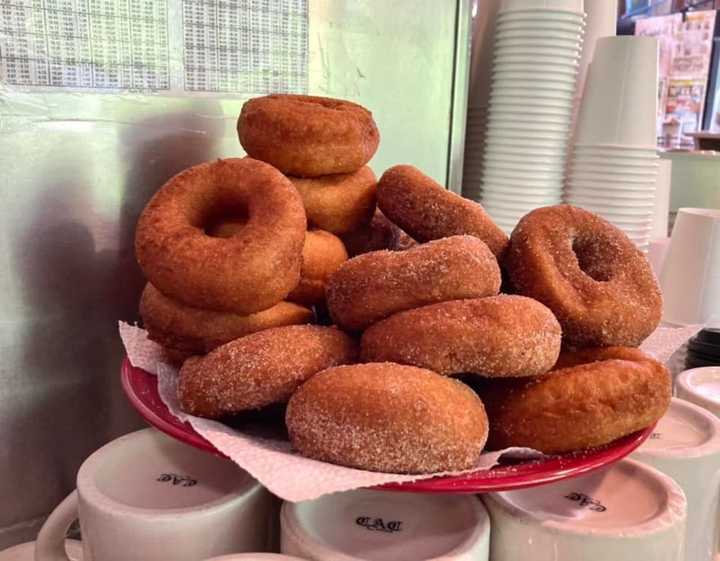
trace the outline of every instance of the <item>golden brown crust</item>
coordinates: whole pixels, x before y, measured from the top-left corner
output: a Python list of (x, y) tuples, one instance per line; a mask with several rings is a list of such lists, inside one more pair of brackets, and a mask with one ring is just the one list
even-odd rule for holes
[(369, 167), (365, 166), (355, 172), (346, 174), (339, 174), (313, 178), (288, 177), (302, 197), (309, 223), (319, 228), (338, 234), (344, 234), (358, 229), (370, 223), (376, 207), (376, 177)]
[(361, 345), (361, 359), (368, 362), (389, 361), (426, 368), (445, 375), (469, 373), (490, 377), (517, 377), (538, 375), (547, 372), (555, 364), (560, 350), (561, 332), (558, 322), (547, 308), (534, 300), (520, 296), (500, 295), (486, 298), (450, 301), (398, 313), (371, 326), (363, 335)]
[(308, 323), (314, 318), (311, 310), (291, 302), (281, 302), (266, 310), (245, 316), (224, 312), (217, 312), (192, 308), (167, 297), (148, 283), (143, 292), (140, 303), (140, 314), (150, 339), (177, 352), (193, 354), (204, 354), (228, 342), (252, 333), (279, 326)]
[(357, 356), (357, 344), (352, 338), (335, 328), (315, 326), (287, 326), (270, 329), (243, 337), (219, 347), (204, 357), (192, 357), (185, 362), (180, 372), (178, 396), (182, 410), (193, 415), (210, 418), (218, 418), (248, 410), (258, 409), (267, 405), (286, 402), (299, 385), (321, 370), (334, 366), (354, 362)]
[(360, 105), (348, 101), (314, 96), (275, 94), (248, 100), (243, 106), (237, 125), (239, 140), (248, 155), (271, 164), (285, 174), (300, 177), (313, 177), (333, 174), (354, 172), (367, 164), (377, 150), (380, 137), (371, 113)]
[[(494, 449), (516, 446), (526, 446), (548, 453), (559, 453), (585, 449), (609, 443), (621, 437), (650, 426), (661, 418), (669, 406), (671, 398), (671, 383), (668, 371), (659, 363), (635, 349), (612, 348), (603, 350), (597, 354), (563, 358), (570, 367), (554, 370), (546, 375), (531, 379), (485, 381), (478, 390), (487, 408), (491, 426), (489, 444)], [(585, 359), (600, 358), (598, 362), (582, 363)]]
[[(249, 314), (269, 308), (284, 299), (299, 281), (302, 248), (306, 226), (306, 220), (300, 196), (289, 181), (271, 166), (249, 158), (220, 160), (191, 167), (172, 178), (155, 194), (142, 213), (137, 226), (135, 246), (138, 262), (149, 281), (165, 294), (190, 306), (212, 310)], [(207, 235), (202, 229), (215, 212), (228, 208), (240, 208), (248, 214), (245, 226), (239, 233), (225, 239)]]
[(330, 233), (322, 230), (311, 230), (306, 233), (305, 244), (303, 250), (303, 262), (300, 281), (298, 285), (288, 296), (289, 301), (311, 306), (325, 302), (325, 291), (328, 280), (332, 274), (338, 270), (343, 263), (347, 261), (348, 257), (342, 240)]
[(395, 473), (427, 473), (467, 469), (473, 467), (479, 458), (487, 437), (487, 418), (482, 403), (468, 387), (458, 381), (443, 377), (427, 370), (387, 363), (335, 367), (321, 372), (304, 384), (291, 398), (286, 413), (286, 422), (293, 447), (307, 457), (361, 469)]
[(388, 218), (417, 241), (423, 242), (455, 235), (467, 234), (477, 237), (484, 241), (496, 256), (500, 255), (507, 243), (508, 238), (479, 204), (461, 197), (445, 189), (431, 178), (425, 175), (416, 168), (408, 165), (398, 165), (387, 170), (379, 180), (377, 190), (378, 206)]
[(360, 331), (377, 321), (401, 311), (443, 301), (467, 298), (476, 298), (498, 294), (500, 285), (500, 269), (494, 256), (483, 241), (471, 236), (454, 236), (423, 244), (402, 252), (378, 251), (357, 256), (344, 263), (330, 279), (327, 288), (327, 302), (331, 316), (336, 324), (349, 331)]
[(658, 285), (647, 259), (622, 232), (601, 218), (585, 210), (567, 205), (561, 205), (534, 210), (522, 219), (512, 234), (510, 243), (502, 261), (517, 292), (541, 301), (553, 311), (562, 325), (565, 342), (571, 346), (638, 346), (657, 326), (661, 317), (662, 301)]

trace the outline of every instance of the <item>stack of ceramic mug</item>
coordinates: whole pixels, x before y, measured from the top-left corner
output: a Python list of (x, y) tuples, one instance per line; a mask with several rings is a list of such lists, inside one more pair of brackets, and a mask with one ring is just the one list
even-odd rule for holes
[(600, 215), (621, 229), (641, 248), (647, 248), (652, 232), (659, 163), (656, 148), (657, 64), (658, 51), (656, 39), (648, 37), (607, 37), (598, 40), (589, 72), (576, 131), (576, 139), (567, 182), (565, 201)]
[(484, 156), (481, 202), (499, 225), (507, 231), (512, 230), (519, 219), (534, 208), (558, 203), (561, 199), (575, 92), (585, 24), (582, 0), (503, 0), (496, 20), (493, 71)]

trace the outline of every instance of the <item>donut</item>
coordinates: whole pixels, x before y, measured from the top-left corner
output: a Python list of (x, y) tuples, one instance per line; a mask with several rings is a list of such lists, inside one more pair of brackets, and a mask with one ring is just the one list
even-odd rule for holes
[(401, 237), (403, 233), (399, 228), (385, 217), (377, 208), (370, 223), (351, 232), (340, 235), (343, 241), (350, 257), (373, 251), (384, 250), (400, 250), (400, 243), (406, 239)]
[(266, 310), (245, 316), (224, 312), (217, 312), (193, 308), (165, 296), (148, 282), (142, 294), (140, 304), (140, 314), (150, 339), (171, 350), (192, 354), (205, 354), (221, 345), (249, 334), (273, 327), (296, 324), (309, 323), (314, 315), (309, 309), (290, 302), (281, 302)]
[(303, 261), (299, 285), (288, 296), (289, 301), (311, 306), (319, 304), (325, 301), (325, 289), (329, 278), (348, 258), (343, 242), (333, 234), (322, 230), (310, 230), (306, 233), (305, 244), (303, 250)]
[(568, 205), (561, 205), (533, 210), (521, 220), (513, 232), (502, 262), (516, 291), (520, 294), (535, 298), (550, 308), (562, 325), (565, 344), (571, 347), (638, 346), (657, 326), (661, 319), (662, 299), (656, 279), (644, 254), (634, 246), (624, 233), (603, 219), (585, 210)]
[(467, 234), (477, 237), (484, 241), (496, 256), (500, 255), (508, 241), (507, 235), (496, 225), (480, 205), (447, 190), (413, 166), (405, 165), (398, 165), (387, 170), (381, 177), (377, 186), (377, 198), (378, 206), (387, 217), (418, 242), (423, 242), (455, 235)]
[(355, 172), (368, 163), (378, 148), (380, 136), (371, 113), (362, 106), (348, 101), (323, 97), (300, 95), (275, 94), (248, 100), (243, 106), (237, 125), (240, 143), (250, 157), (269, 163), (286, 175), (308, 177)]
[(330, 367), (354, 362), (357, 356), (357, 344), (352, 338), (335, 328), (304, 325), (294, 325), (267, 329), (230, 342), (217, 348), (203, 357), (192, 357), (185, 361), (180, 371), (178, 389), (178, 396), (182, 410), (188, 414), (209, 418), (218, 418), (278, 403), (286, 403), (298, 386), (318, 372)]
[(358, 229), (370, 223), (376, 208), (376, 177), (369, 167), (365, 166), (352, 173), (340, 174), (311, 178), (288, 177), (301, 195), (310, 225), (341, 235)]
[(540, 375), (550, 370), (558, 359), (561, 343), (561, 329), (553, 314), (543, 305), (529, 298), (513, 295), (500, 295), (484, 298), (448, 301), (398, 313), (373, 325), (364, 332), (361, 343), (361, 359), (366, 362), (389, 361), (421, 367), (446, 375), (466, 373), (490, 377), (519, 377)]
[(663, 365), (634, 348), (608, 348), (574, 356), (563, 356), (558, 364), (568, 364), (536, 378), (508, 380), (486, 380), (476, 388), (486, 406), (490, 420), (490, 447), (497, 449), (513, 446), (525, 446), (550, 454), (580, 450), (600, 446), (652, 425), (662, 417), (669, 406), (671, 398), (671, 383), (669, 373)]
[[(290, 182), (270, 165), (249, 158), (220, 160), (191, 167), (172, 178), (156, 193), (141, 214), (136, 231), (135, 248), (138, 261), (147, 279), (165, 295), (192, 307), (247, 315), (270, 308), (285, 298), (299, 283), (306, 220), (301, 198)], [(242, 215), (246, 224), (239, 232), (227, 239), (208, 235), (203, 228), (224, 213), (228, 215)]]
[(375, 363), (329, 368), (311, 378), (290, 398), (286, 412), (286, 423), (293, 448), (306, 457), (364, 470), (397, 473), (429, 473), (470, 469), (477, 463), (487, 438), (488, 422), (482, 402), (472, 390), (460, 382), (423, 369), (389, 363)]
[(422, 244), (402, 252), (379, 251), (362, 254), (347, 261), (331, 276), (327, 286), (327, 303), (330, 314), (336, 324), (347, 331), (361, 331), (374, 323), (395, 313), (443, 301), (497, 295), (500, 285), (500, 270), (496, 259), (483, 241), (471, 236), (454, 236)]

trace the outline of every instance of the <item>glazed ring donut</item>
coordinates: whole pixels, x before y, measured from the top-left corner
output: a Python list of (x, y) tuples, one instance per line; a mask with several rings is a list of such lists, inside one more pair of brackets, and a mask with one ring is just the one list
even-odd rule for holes
[(302, 197), (309, 223), (316, 227), (340, 235), (356, 230), (370, 223), (376, 206), (376, 177), (369, 167), (365, 166), (355, 172), (312, 178), (288, 177)]
[(310, 306), (324, 303), (326, 286), (331, 275), (337, 271), (348, 258), (343, 241), (331, 233), (321, 230), (309, 230), (306, 235), (303, 251), (303, 261), (299, 285), (288, 296), (289, 301)]
[(288, 302), (281, 302), (266, 310), (245, 316), (224, 312), (217, 312), (192, 308), (165, 296), (148, 282), (143, 292), (140, 303), (140, 314), (150, 339), (169, 349), (195, 355), (206, 353), (225, 343), (252, 333), (273, 327), (296, 324), (309, 323), (313, 318), (312, 312), (307, 308)]
[(447, 190), (413, 166), (405, 165), (398, 165), (387, 170), (380, 178), (377, 188), (378, 206), (387, 217), (418, 242), (424, 242), (454, 235), (467, 234), (477, 237), (484, 241), (497, 257), (507, 245), (508, 237), (493, 221), (480, 205)]
[(487, 408), (491, 424), (489, 444), (494, 449), (516, 446), (526, 446), (550, 454), (581, 450), (606, 444), (619, 438), (650, 426), (661, 418), (669, 406), (671, 398), (671, 380), (664, 366), (636, 349), (620, 348), (608, 348), (575, 357), (565, 357), (560, 361), (570, 365), (537, 378), (510, 380), (487, 380), (477, 389)]
[(361, 345), (361, 359), (367, 362), (389, 361), (426, 368), (445, 375), (467, 373), (490, 377), (519, 377), (540, 375), (550, 370), (558, 358), (561, 342), (561, 328), (551, 311), (537, 301), (520, 296), (501, 295), (486, 298), (448, 301), (398, 313), (371, 326), (363, 335)]
[(601, 218), (585, 210), (566, 205), (535, 209), (521, 220), (514, 231), (503, 262), (515, 290), (519, 293), (539, 300), (552, 310), (562, 325), (565, 343), (572, 347), (637, 346), (656, 328), (661, 318), (662, 300), (656, 279), (647, 260), (623, 232)]
[(243, 337), (221, 346), (203, 357), (192, 357), (186, 361), (180, 371), (178, 396), (182, 410), (187, 413), (205, 418), (217, 418), (278, 403), (285, 403), (300, 385), (316, 373), (330, 367), (354, 362), (357, 356), (357, 345), (353, 339), (339, 330), (329, 327), (296, 325), (269, 329)]
[(346, 262), (331, 277), (327, 287), (327, 303), (330, 314), (336, 324), (347, 331), (361, 331), (374, 323), (395, 313), (442, 301), (498, 295), (501, 280), (500, 269), (494, 256), (484, 242), (471, 236), (454, 236), (420, 245), (403, 252), (378, 251), (357, 256)]
[(343, 100), (314, 96), (275, 94), (249, 100), (244, 104), (239, 117), (237, 127), (240, 142), (249, 156), (269, 163), (288, 176), (311, 177), (354, 172), (368, 163), (378, 148), (380, 136), (371, 113), (360, 105)]
[[(248, 158), (222, 160), (201, 164), (185, 170), (168, 181), (153, 197), (142, 213), (137, 227), (135, 245), (138, 262), (149, 281), (167, 296), (193, 307), (211, 310), (248, 314), (267, 309), (284, 299), (299, 281), (306, 220), (301, 198), (288, 180), (270, 165)], [(232, 212), (246, 215), (245, 227), (232, 237), (225, 239), (209, 236), (202, 228), (218, 214)]]
[(332, 367), (311, 378), (290, 399), (286, 413), (286, 422), (292, 445), (302, 455), (319, 460), (360, 469), (394, 473), (428, 473), (469, 469), (477, 463), (486, 441), (488, 422), (482, 402), (473, 391), (462, 383), (427, 370), (387, 363)]

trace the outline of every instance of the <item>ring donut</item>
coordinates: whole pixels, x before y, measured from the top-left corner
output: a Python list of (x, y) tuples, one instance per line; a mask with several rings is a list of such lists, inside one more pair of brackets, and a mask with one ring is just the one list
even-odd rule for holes
[(316, 373), (330, 367), (354, 362), (357, 356), (357, 345), (353, 339), (338, 329), (328, 327), (295, 325), (264, 330), (230, 342), (217, 348), (203, 357), (192, 357), (185, 361), (179, 375), (178, 396), (182, 410), (189, 414), (209, 418), (218, 418), (279, 403), (285, 403), (300, 385)]
[(417, 366), (446, 375), (469, 373), (489, 377), (518, 377), (539, 375), (549, 371), (556, 362), (560, 351), (561, 339), (560, 326), (550, 310), (538, 302), (521, 296), (500, 295), (484, 298), (448, 301), (398, 313), (373, 325), (364, 332), (361, 343), (361, 359), (366, 362), (386, 361)]
[(360, 105), (343, 100), (313, 96), (281, 94), (274, 94), (249, 100), (243, 105), (237, 126), (240, 143), (249, 156), (269, 163), (286, 175), (302, 177), (314, 177), (334, 174), (355, 172), (368, 163), (378, 148), (380, 136), (371, 113)]
[(405, 165), (398, 165), (387, 170), (380, 178), (377, 188), (377, 196), (378, 206), (387, 217), (418, 242), (425, 242), (454, 235), (468, 234), (477, 237), (484, 241), (496, 256), (500, 255), (507, 243), (508, 237), (493, 221), (480, 205), (447, 190), (413, 166)]
[(395, 313), (443, 301), (496, 295), (500, 287), (501, 276), (497, 261), (484, 242), (472, 236), (454, 236), (420, 245), (402, 252), (378, 251), (357, 256), (344, 263), (330, 278), (327, 288), (327, 305), (332, 318), (338, 326), (349, 331), (361, 331), (374, 323)]
[(382, 250), (401, 251), (417, 245), (411, 238), (385, 217), (386, 216), (377, 208), (369, 224), (358, 229), (341, 236), (351, 258), (364, 253)]
[(286, 422), (292, 445), (303, 455), (315, 459), (360, 469), (393, 473), (427, 473), (468, 469), (477, 463), (486, 441), (488, 420), (482, 403), (470, 388), (459, 382), (419, 368), (386, 363), (343, 366), (328, 369), (311, 378), (290, 399), (286, 413)]
[(585, 210), (567, 205), (535, 209), (522, 219), (513, 231), (503, 264), (517, 293), (537, 299), (551, 309), (561, 323), (566, 344), (574, 347), (637, 346), (656, 328), (661, 318), (662, 300), (658, 285), (647, 259), (621, 231), (603, 219)]
[[(266, 310), (245, 316), (224, 312), (217, 312), (193, 308), (168, 298), (148, 282), (142, 294), (140, 304), (140, 313), (149, 338), (170, 350), (194, 355), (205, 354), (223, 344), (246, 335), (273, 327), (296, 324), (309, 323), (314, 317), (309, 309), (290, 302), (281, 302)], [(174, 354), (175, 360), (180, 355)]]
[(487, 409), (490, 420), (489, 446), (494, 449), (516, 446), (530, 447), (549, 454), (581, 450), (603, 445), (651, 425), (661, 418), (669, 406), (671, 398), (671, 381), (666, 368), (637, 349), (627, 348), (605, 348), (574, 356), (563, 356), (558, 364), (567, 365), (542, 376), (529, 379), (503, 380), (485, 380), (477, 389)]
[[(167, 296), (192, 307), (247, 315), (272, 307), (286, 297), (299, 282), (306, 220), (301, 198), (289, 180), (269, 165), (249, 158), (220, 160), (191, 167), (172, 178), (155, 194), (140, 216), (136, 233), (135, 248), (138, 261), (148, 280)], [(244, 227), (229, 239), (209, 236), (203, 229), (218, 213), (231, 211), (246, 216)]]
[(331, 175), (313, 178), (288, 177), (302, 197), (309, 223), (318, 228), (340, 235), (356, 230), (370, 223), (376, 208), (376, 177), (369, 167), (365, 166), (352, 173)]
[(348, 255), (342, 240), (331, 233), (321, 230), (309, 230), (306, 235), (303, 251), (303, 261), (299, 285), (286, 297), (289, 301), (310, 306), (325, 303), (326, 286), (330, 277), (347, 261)]

